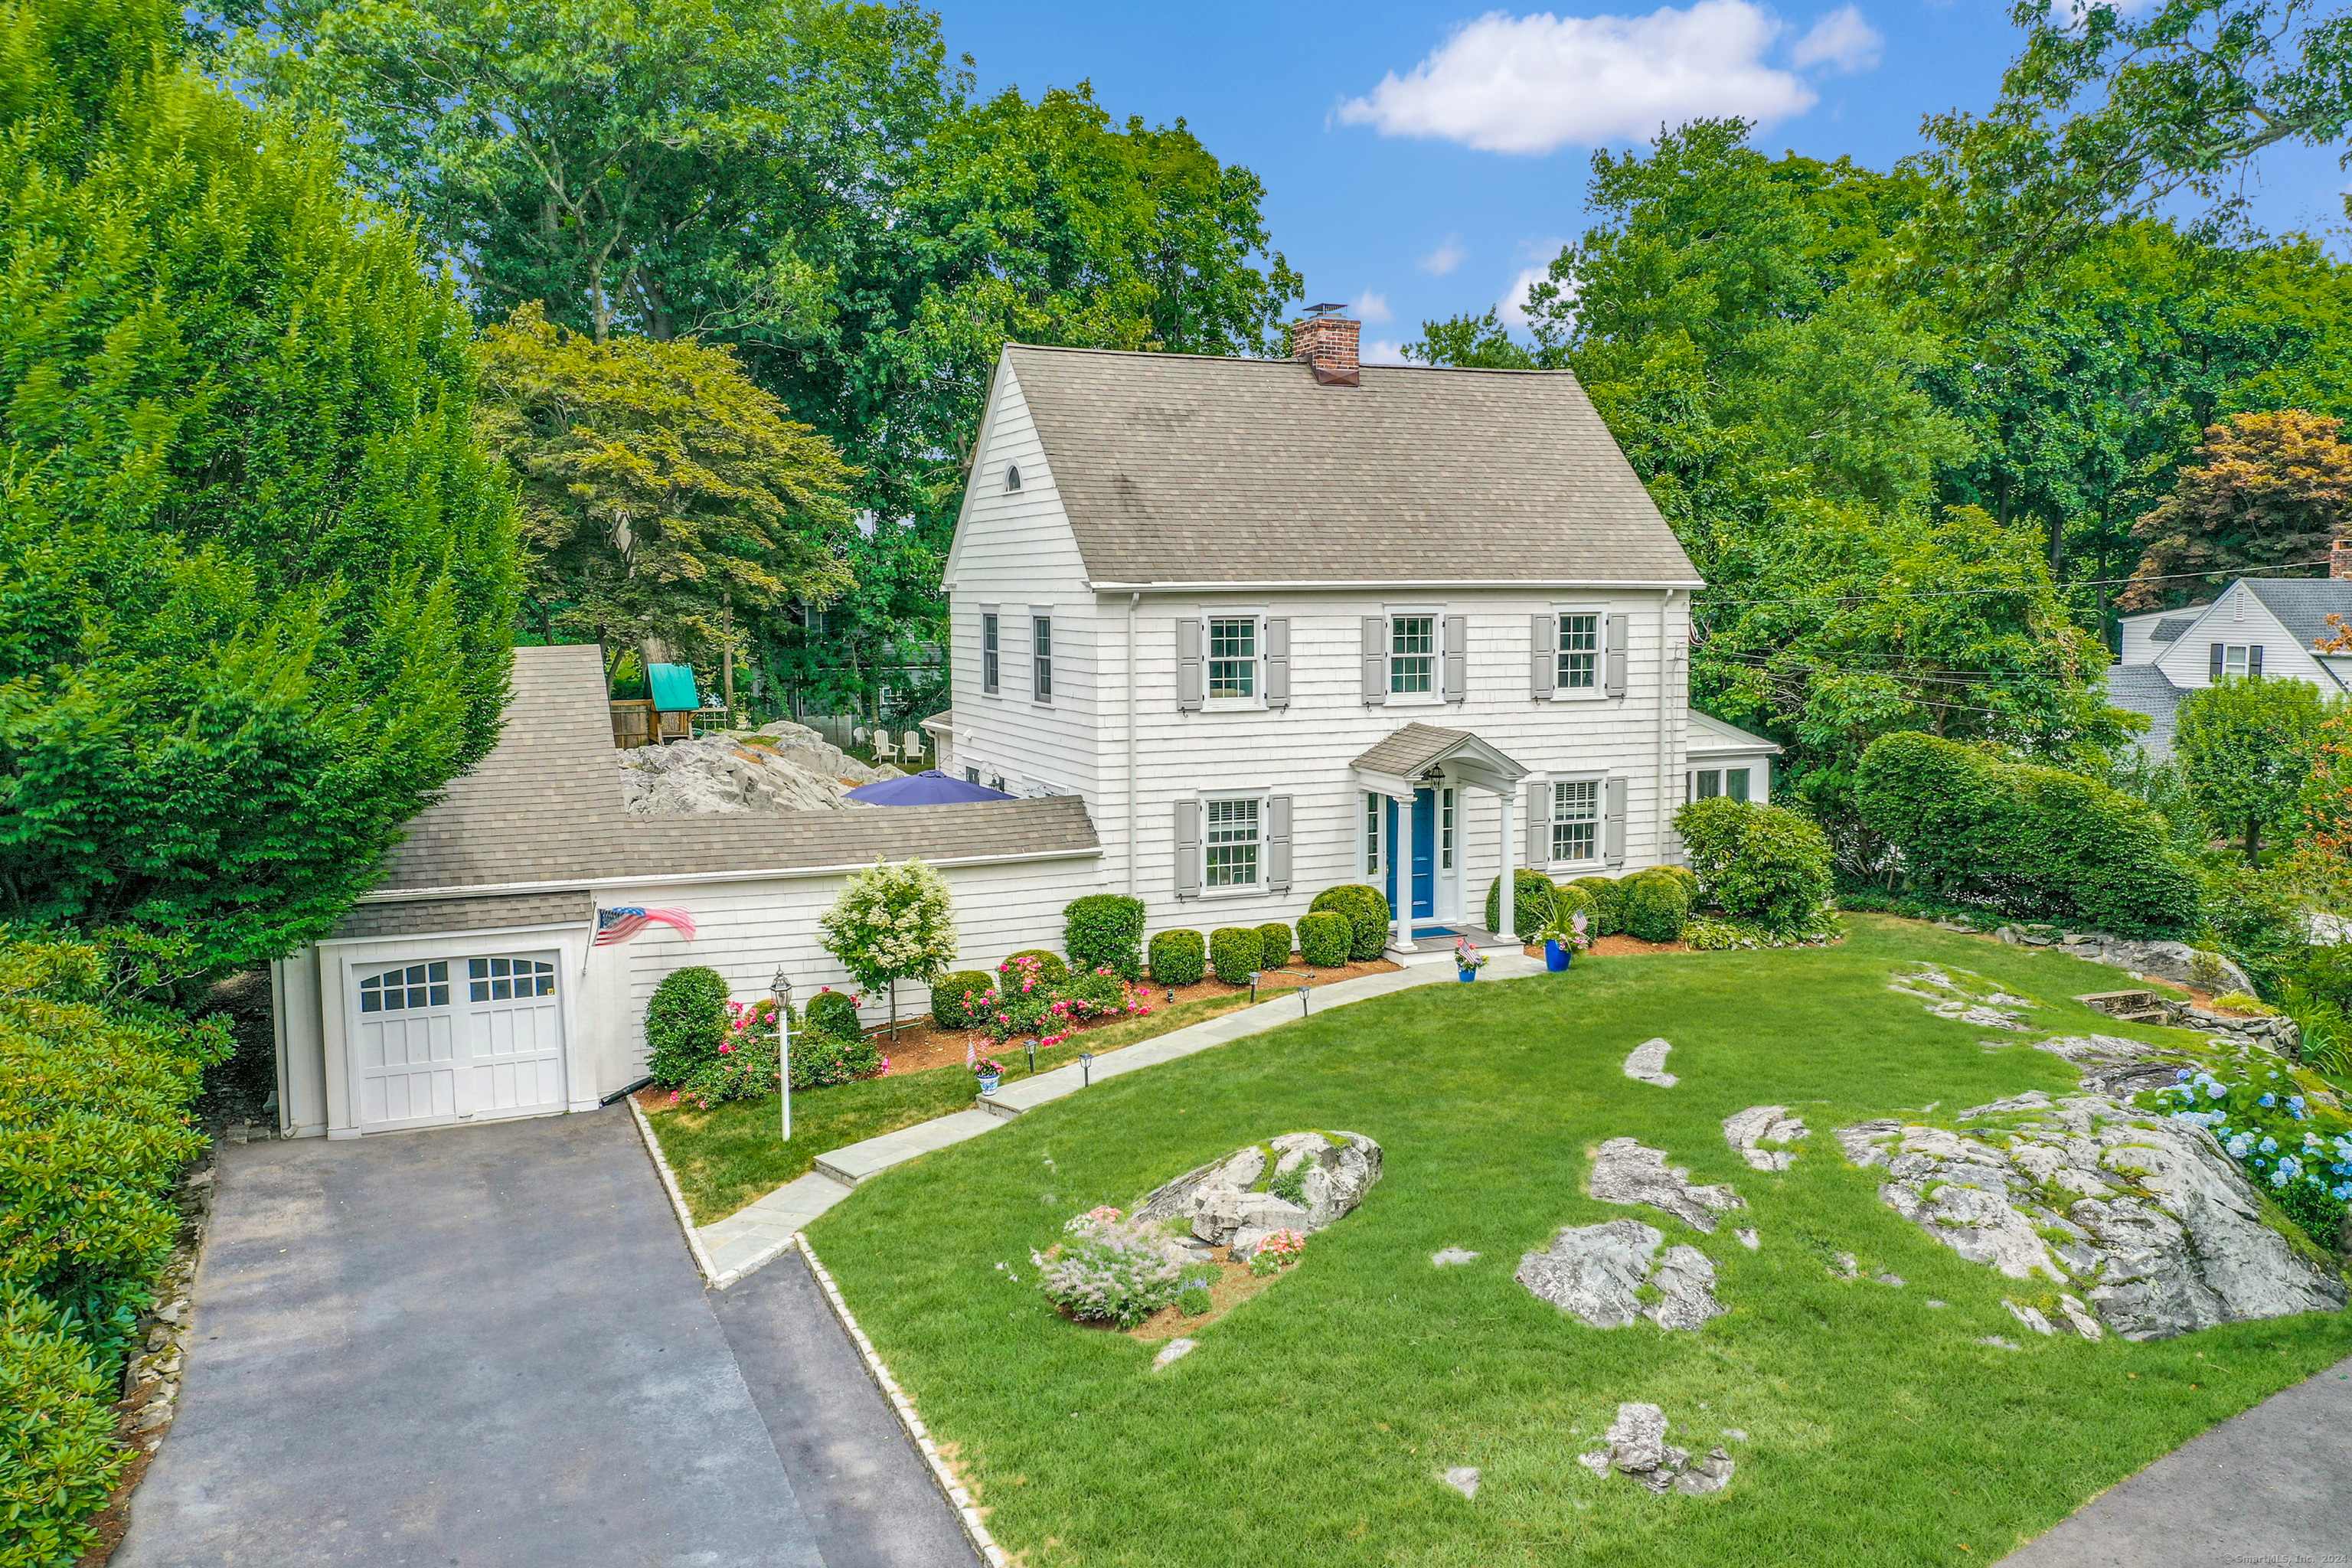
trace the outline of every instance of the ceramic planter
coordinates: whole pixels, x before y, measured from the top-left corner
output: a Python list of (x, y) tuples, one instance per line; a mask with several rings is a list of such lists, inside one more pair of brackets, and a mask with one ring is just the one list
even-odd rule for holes
[(992, 1074), (978, 1075), (979, 1091), (982, 1097), (992, 1097), (997, 1090), (1000, 1083), (1000, 1076)]

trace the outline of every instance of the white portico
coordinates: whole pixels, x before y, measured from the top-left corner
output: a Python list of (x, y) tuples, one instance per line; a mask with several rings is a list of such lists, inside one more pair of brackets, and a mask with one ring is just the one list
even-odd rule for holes
[(1467, 874), (1463, 837), (1458, 831), (1460, 791), (1475, 788), (1496, 796), (1500, 811), (1498, 932), (1507, 937), (1515, 926), (1517, 827), (1516, 810), (1520, 786), (1531, 771), (1470, 731), (1414, 722), (1405, 725), (1352, 761), (1353, 781), (1370, 801), (1385, 802), (1384, 821), (1379, 825), (1393, 925), (1391, 948), (1398, 952), (1414, 952), (1417, 923), (1443, 919), (1448, 910), (1462, 911), (1456, 924), (1472, 923), (1466, 887), (1475, 887), (1479, 879)]

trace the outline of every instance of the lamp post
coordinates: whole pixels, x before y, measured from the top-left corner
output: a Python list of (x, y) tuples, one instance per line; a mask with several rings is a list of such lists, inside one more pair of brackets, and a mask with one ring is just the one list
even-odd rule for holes
[(792, 1138), (792, 1115), (789, 1076), (789, 1052), (792, 983), (780, 965), (772, 979), (771, 989), (777, 1005), (777, 1018), (779, 1032), (780, 1093), (782, 1140), (788, 1144)]

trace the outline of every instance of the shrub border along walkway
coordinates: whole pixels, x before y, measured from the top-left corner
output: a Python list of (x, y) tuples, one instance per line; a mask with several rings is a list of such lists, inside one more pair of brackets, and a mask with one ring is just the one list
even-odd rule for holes
[[(898, 1163), (990, 1131), (1024, 1112), (1082, 1090), (1095, 1075), (1109, 1079), (1265, 1032), (1301, 1016), (1297, 993), (1290, 993), (1106, 1054), (1090, 1064), (1070, 1063), (1020, 1080), (967, 1110), (820, 1154), (814, 1170), (709, 1226), (695, 1226), (653, 1127), (632, 1098), (630, 1110), (688, 1240), (688, 1247), (710, 1289), (725, 1289), (783, 1254), (808, 1224), (851, 1194), (856, 1184)], [(1423, 984), (1456, 982), (1451, 961), (1427, 962), (1313, 989), (1326, 1007), (1348, 1005)], [(1487, 973), (1496, 980), (1544, 973), (1542, 961), (1507, 952), (1496, 954)]]

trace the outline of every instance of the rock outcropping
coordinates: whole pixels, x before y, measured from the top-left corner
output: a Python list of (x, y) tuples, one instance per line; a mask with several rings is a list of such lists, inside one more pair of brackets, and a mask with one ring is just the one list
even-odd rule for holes
[(1797, 1153), (1790, 1149), (1766, 1150), (1758, 1146), (1762, 1143), (1789, 1144), (1807, 1138), (1810, 1131), (1800, 1118), (1792, 1117), (1785, 1106), (1759, 1106), (1749, 1108), (1724, 1120), (1723, 1128), (1727, 1141), (1753, 1169), (1769, 1172), (1788, 1170), (1793, 1163)]
[(2039, 1007), (2032, 999), (2008, 994), (1989, 978), (1963, 970), (1950, 970), (1924, 963), (1892, 978), (1889, 990), (1922, 998), (1927, 1010), (1937, 1016), (1975, 1026), (2023, 1033), (2031, 1029), (2019, 1010)]
[[(1514, 1278), (1535, 1296), (1573, 1313), (1591, 1327), (1603, 1329), (1622, 1328), (1645, 1316), (1667, 1330), (1695, 1330), (1725, 1310), (1714, 1295), (1715, 1272), (1711, 1261), (1693, 1246), (1678, 1245), (1659, 1251), (1664, 1238), (1657, 1229), (1636, 1220), (1621, 1219), (1588, 1226), (1561, 1228), (1547, 1251), (1525, 1253)], [(1654, 1287), (1655, 1297), (1644, 1302), (1643, 1286)]]
[(749, 734), (707, 734), (665, 745), (640, 747), (618, 752), (625, 810), (640, 816), (735, 815), (864, 809), (862, 803), (845, 799), (845, 789), (902, 774), (894, 767), (875, 768), (845, 755), (806, 727), (782, 721)]
[[(2080, 1291), (2106, 1326), (2128, 1340), (2161, 1339), (2220, 1324), (2344, 1307), (2345, 1283), (2267, 1223), (2259, 1196), (2204, 1128), (2129, 1108), (2101, 1093), (2053, 1099), (2035, 1091), (1960, 1113), (1971, 1132), (1883, 1120), (1838, 1130), (1838, 1140), (1855, 1164), (1885, 1167), (1881, 1199), (1961, 1256), (2018, 1279), (2041, 1277)], [(2086, 1327), (2061, 1297), (2062, 1314), (2079, 1333)]]
[(1325, 1228), (1358, 1207), (1381, 1173), (1382, 1151), (1375, 1141), (1355, 1132), (1298, 1131), (1276, 1137), (1265, 1145), (1248, 1145), (1218, 1161), (1200, 1167), (1156, 1189), (1139, 1204), (1134, 1218), (1148, 1222), (1183, 1221), (1201, 1243), (1229, 1247), (1234, 1258), (1247, 1258), (1268, 1234), (1286, 1226), (1307, 1235)]
[(1679, 1082), (1677, 1076), (1665, 1070), (1665, 1061), (1672, 1045), (1662, 1037), (1654, 1037), (1639, 1045), (1628, 1056), (1622, 1069), (1629, 1079), (1663, 1088), (1671, 1088)]
[(1694, 1461), (1686, 1449), (1666, 1444), (1667, 1424), (1661, 1407), (1649, 1404), (1620, 1403), (1617, 1419), (1605, 1434), (1603, 1448), (1579, 1456), (1579, 1462), (1602, 1478), (1613, 1472), (1627, 1476), (1656, 1494), (1673, 1490), (1696, 1495), (1719, 1491), (1729, 1483), (1735, 1466), (1726, 1450), (1718, 1447)]
[(1998, 939), (2010, 944), (2051, 947), (2074, 956), (2146, 975), (2210, 988), (2217, 992), (2240, 991), (2252, 994), (2255, 984), (2241, 967), (2221, 954), (2178, 942), (2126, 939), (2104, 933), (2063, 931), (2046, 924), (2002, 925), (1994, 933)]
[(1590, 1185), (1591, 1196), (1605, 1202), (1654, 1206), (1684, 1221), (1705, 1234), (1715, 1231), (1717, 1214), (1745, 1207), (1744, 1203), (1729, 1186), (1690, 1184), (1688, 1168), (1667, 1166), (1665, 1153), (1630, 1138), (1615, 1138), (1601, 1144), (1596, 1153)]

